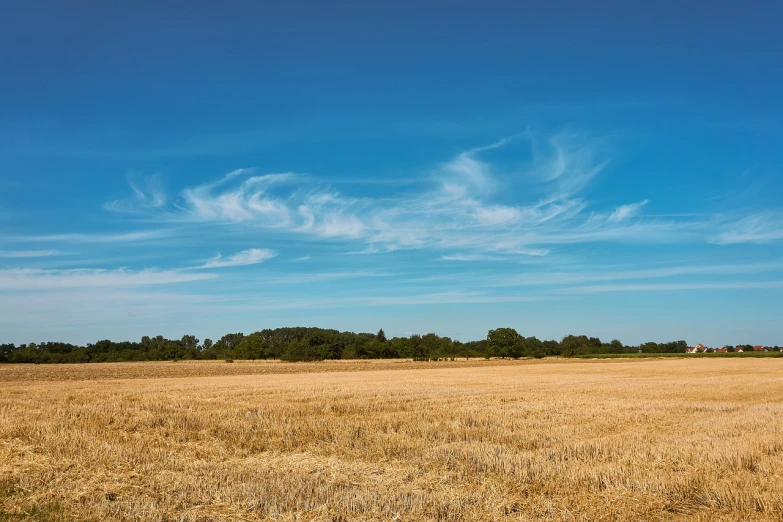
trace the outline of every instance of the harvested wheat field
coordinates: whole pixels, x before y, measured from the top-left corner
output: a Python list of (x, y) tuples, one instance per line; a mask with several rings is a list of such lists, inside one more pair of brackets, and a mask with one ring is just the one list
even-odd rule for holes
[(307, 364), (199, 362), (53, 366), (0, 366), (0, 520), (531, 520), (660, 520), (686, 518), (701, 520), (780, 520), (783, 516), (783, 359), (669, 359), (604, 361), (332, 362)]

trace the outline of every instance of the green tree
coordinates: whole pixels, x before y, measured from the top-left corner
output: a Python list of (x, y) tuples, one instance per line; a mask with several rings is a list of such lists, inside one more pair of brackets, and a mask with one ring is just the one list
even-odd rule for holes
[(167, 341), (164, 345), (162, 352), (164, 359), (171, 360), (182, 358), (185, 352), (181, 344), (175, 341)]
[(233, 357), (239, 359), (249, 359), (253, 360), (258, 359), (267, 359), (266, 341), (260, 333), (257, 332), (244, 337), (243, 338), (235, 349)]
[(524, 352), (524, 339), (514, 328), (497, 328), (499, 329), (489, 330), (487, 337), (487, 341), (491, 351), (494, 355), (505, 358), (508, 357), (516, 359), (522, 356)]
[(341, 357), (343, 359), (357, 359), (358, 355), (356, 347), (353, 343), (344, 347)]
[(584, 336), (569, 335), (564, 337), (560, 343), (562, 357), (571, 357), (582, 354), (587, 352), (588, 349), (587, 338)]
[(647, 342), (640, 345), (640, 349), (641, 353), (662, 353), (659, 344), (654, 342)]
[(15, 344), (2, 344), (0, 347), (0, 362), (10, 362), (12, 353), (16, 350)]
[(433, 333), (427, 333), (421, 337), (420, 344), (421, 348), (425, 354), (425, 358), (434, 359), (441, 357), (441, 342), (439, 336)]
[(544, 345), (540, 340), (535, 337), (529, 337), (525, 339), (526, 350), (527, 354), (532, 356), (536, 358), (543, 358), (547, 355), (547, 351)]
[(194, 359), (198, 357), (198, 346), (199, 340), (195, 336), (191, 335), (183, 335), (180, 342), (184, 350), (184, 357), (190, 359)]
[(409, 344), (411, 348), (411, 355), (414, 361), (421, 361), (427, 359), (427, 354), (424, 346), (422, 342), (422, 337), (418, 335), (411, 335)]
[(244, 337), (243, 333), (230, 333), (223, 336), (219, 341), (215, 343), (214, 347), (215, 351), (220, 353), (224, 355), (232, 353), (235, 348), (239, 345)]

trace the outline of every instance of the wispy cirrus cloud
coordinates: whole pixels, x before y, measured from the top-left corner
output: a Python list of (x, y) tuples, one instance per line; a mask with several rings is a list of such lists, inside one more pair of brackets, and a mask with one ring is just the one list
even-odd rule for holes
[(586, 294), (616, 292), (643, 292), (668, 291), (713, 290), (750, 289), (776, 289), (783, 288), (783, 280), (774, 280), (772, 281), (744, 281), (722, 282), (699, 282), (689, 283), (685, 282), (673, 283), (655, 283), (611, 285), (598, 285), (582, 286), (557, 290), (559, 293), (574, 294)]
[(633, 217), (637, 215), (642, 208), (649, 203), (649, 200), (645, 200), (640, 202), (631, 204), (624, 205), (617, 207), (613, 213), (609, 216), (608, 220), (614, 223), (618, 223)]
[[(640, 211), (650, 204), (649, 199), (602, 208), (588, 199), (588, 187), (610, 165), (603, 142), (577, 133), (561, 133), (543, 141), (530, 132), (526, 140), (518, 136), (464, 151), (423, 173), (424, 182), (404, 194), (351, 196), (305, 175), (287, 172), (260, 175), (253, 169), (238, 169), (213, 182), (184, 188), (179, 199), (170, 204), (157, 206), (163, 199), (137, 193), (138, 208), (162, 222), (201, 223), (296, 236), (306, 240), (347, 244), (346, 252), (377, 253), (404, 250), (433, 250), (448, 260), (514, 256), (546, 256), (563, 245), (590, 243), (612, 243), (759, 242), (783, 238), (783, 234), (758, 216), (741, 220), (719, 215), (644, 217)], [(533, 157), (526, 162), (508, 161), (521, 142)], [(716, 236), (716, 227), (733, 220), (735, 227)]]
[[(291, 210), (286, 202), (271, 193), (275, 186), (292, 184), (297, 176), (293, 173), (282, 173), (255, 175), (253, 169), (242, 168), (232, 171), (222, 178), (214, 182), (184, 189), (182, 193), (184, 202), (176, 208), (186, 217), (199, 221), (232, 222), (236, 223), (249, 222), (272, 227), (285, 227), (291, 224)], [(241, 177), (247, 177), (238, 187), (230, 184), (234, 180)]]
[(545, 249), (529, 249), (524, 251), (517, 251), (504, 255), (469, 254), (458, 253), (446, 255), (442, 255), (439, 259), (446, 261), (460, 261), (464, 262), (477, 261), (513, 261), (515, 255), (522, 255), (535, 257), (546, 256), (549, 251)]
[(508, 258), (504, 256), (496, 256), (480, 254), (464, 254), (456, 253), (451, 255), (442, 255), (440, 259), (446, 261), (460, 261), (464, 262), (479, 261), (504, 261)]
[[(426, 175), (429, 181), (421, 192), (407, 192), (404, 196), (352, 197), (293, 173), (257, 174), (251, 169), (239, 169), (214, 182), (184, 189), (180, 200), (172, 207), (158, 213), (159, 218), (257, 227), (304, 235), (324, 241), (339, 241), (364, 244), (363, 252), (380, 252), (407, 249), (437, 249), (447, 256), (505, 255), (516, 256), (544, 256), (550, 251), (538, 245), (565, 243), (564, 234), (570, 234), (573, 242), (623, 239), (621, 220), (595, 221), (587, 211), (589, 203), (578, 195), (609, 163), (598, 160), (595, 142), (581, 140), (579, 135), (559, 135), (536, 148), (536, 156), (528, 167), (499, 166), (483, 157), (507, 147), (519, 137), (468, 150), (430, 170)], [(512, 203), (503, 202), (503, 192), (507, 185), (530, 187), (531, 200)], [(629, 234), (638, 239), (643, 230), (637, 225)], [(656, 223), (656, 227), (677, 231), (667, 223)]]
[(104, 288), (135, 287), (181, 283), (213, 279), (215, 275), (207, 273), (190, 273), (177, 270), (141, 270), (137, 271), (122, 269), (111, 270), (101, 269), (81, 269), (55, 270), (20, 268), (0, 270), (0, 290), (52, 290), (62, 288), (82, 288), (99, 287)]
[(268, 249), (261, 249), (255, 248), (246, 250), (225, 258), (219, 254), (199, 267), (203, 269), (222, 268), (244, 266), (257, 264), (277, 256), (275, 251)]
[(37, 258), (57, 256), (63, 254), (61, 252), (54, 250), (0, 250), (0, 258)]
[(696, 265), (684, 265), (668, 266), (657, 268), (628, 269), (624, 267), (599, 270), (593, 269), (578, 271), (566, 271), (542, 272), (509, 276), (495, 280), (495, 284), (506, 286), (554, 286), (603, 281), (611, 282), (616, 281), (643, 280), (701, 276), (722, 276), (737, 275), (744, 276), (763, 273), (783, 272), (783, 262), (771, 263), (712, 264)]
[[(244, 302), (235, 305), (244, 309), (278, 310), (291, 309), (307, 309), (329, 307), (382, 306), (422, 306), (444, 304), (478, 304), (536, 302), (562, 300), (563, 296), (543, 295), (521, 295), (511, 296), (495, 295), (477, 291), (444, 291), (442, 292), (420, 293), (413, 292), (397, 295), (384, 294), (343, 297), (322, 297), (266, 296), (261, 300), (251, 303)], [(227, 303), (223, 306), (232, 306)]]
[(751, 214), (725, 226), (723, 231), (712, 240), (716, 243), (721, 244), (762, 243), (767, 243), (783, 239), (783, 214), (776, 212), (766, 211), (768, 212), (759, 212)]
[(165, 229), (160, 229), (110, 233), (95, 233), (91, 234), (79, 233), (47, 234), (16, 236), (6, 236), (4, 239), (10, 242), (31, 243), (45, 243), (49, 242), (56, 243), (86, 244), (91, 243), (130, 243), (161, 239), (169, 236), (174, 232), (170, 229)]
[(132, 191), (132, 196), (127, 199), (121, 199), (108, 202), (103, 207), (109, 210), (135, 213), (149, 209), (158, 209), (164, 207), (167, 202), (167, 195), (164, 189), (159, 175), (158, 174), (139, 179), (138, 176), (129, 175), (128, 179), (128, 183)]

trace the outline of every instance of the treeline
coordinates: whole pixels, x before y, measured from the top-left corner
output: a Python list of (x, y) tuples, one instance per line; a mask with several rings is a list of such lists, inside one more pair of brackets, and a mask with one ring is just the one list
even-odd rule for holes
[(116, 342), (104, 340), (82, 346), (59, 342), (30, 343), (17, 346), (13, 344), (0, 344), (0, 362), (13, 363), (69, 363), (213, 359), (279, 359), (287, 361), (313, 361), (331, 359), (356, 359), (411, 358), (417, 360), (431, 360), (457, 358), (497, 357), (508, 358), (559, 356), (569, 357), (590, 354), (658, 353), (683, 353), (688, 345), (685, 341), (662, 343), (649, 342), (638, 346), (627, 346), (617, 340), (606, 343), (595, 337), (569, 335), (560, 340), (540, 340), (535, 337), (525, 337), (512, 328), (501, 328), (489, 331), (486, 340), (463, 342), (434, 334), (387, 338), (382, 329), (377, 334), (346, 332), (317, 328), (294, 327), (262, 330), (248, 335), (233, 333), (225, 335), (215, 342), (208, 338), (201, 341), (192, 335), (186, 335), (178, 340), (145, 336), (138, 342)]

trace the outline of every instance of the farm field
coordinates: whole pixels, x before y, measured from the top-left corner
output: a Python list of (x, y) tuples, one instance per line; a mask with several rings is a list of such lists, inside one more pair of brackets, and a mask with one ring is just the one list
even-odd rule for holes
[(660, 359), (414, 362), (406, 361), (337, 361), (318, 363), (243, 362), (128, 363), (50, 366), (0, 365), (0, 520), (277, 520), (281, 521), (446, 520), (782, 520), (783, 504), (783, 358), (672, 358)]

